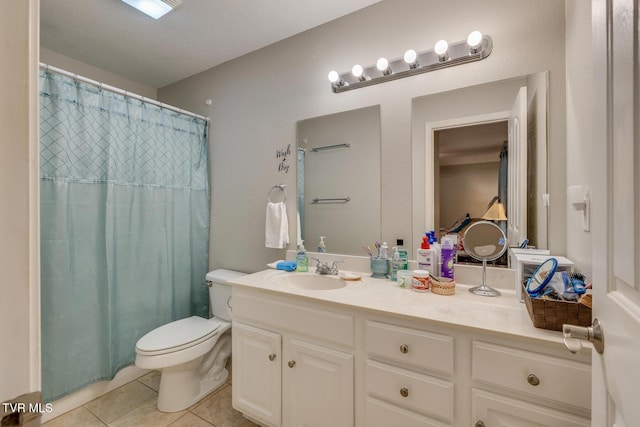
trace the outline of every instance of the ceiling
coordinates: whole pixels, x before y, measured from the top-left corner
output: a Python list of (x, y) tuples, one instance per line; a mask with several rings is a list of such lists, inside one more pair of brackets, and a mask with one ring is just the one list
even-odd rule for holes
[(502, 121), (451, 128), (437, 131), (438, 137), (440, 166), (448, 166), (475, 163), (473, 164), (499, 162), (499, 156), (503, 143), (508, 139), (508, 122)]
[(373, 4), (381, 0), (184, 0), (182, 5), (158, 20), (148, 17), (120, 0), (41, 0), (41, 21), (40, 28), (41, 46), (74, 59), (154, 88), (160, 88), (238, 57)]

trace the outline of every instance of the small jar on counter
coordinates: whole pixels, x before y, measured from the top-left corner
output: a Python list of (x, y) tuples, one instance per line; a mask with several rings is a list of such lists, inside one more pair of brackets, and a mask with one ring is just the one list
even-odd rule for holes
[(428, 271), (424, 270), (414, 270), (412, 276), (412, 290), (419, 292), (428, 292), (430, 288), (430, 276)]

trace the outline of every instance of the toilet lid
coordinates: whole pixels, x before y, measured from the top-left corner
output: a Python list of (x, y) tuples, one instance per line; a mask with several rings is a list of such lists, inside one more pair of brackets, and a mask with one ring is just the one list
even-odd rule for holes
[(186, 347), (197, 344), (215, 333), (219, 329), (220, 323), (216, 322), (196, 316), (181, 319), (164, 325), (151, 331), (142, 337), (136, 344), (137, 349), (146, 352), (154, 352), (172, 349), (179, 347)]

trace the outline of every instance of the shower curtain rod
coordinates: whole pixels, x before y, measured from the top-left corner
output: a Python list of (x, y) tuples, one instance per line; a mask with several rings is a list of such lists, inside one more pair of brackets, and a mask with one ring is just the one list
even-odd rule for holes
[(122, 95), (140, 100), (157, 106), (163, 108), (178, 112), (187, 115), (210, 122), (210, 118), (193, 113), (155, 100), (151, 98), (145, 97), (119, 88), (93, 80), (65, 70), (40, 62), (40, 67), (46, 71), (49, 71), (66, 76), (85, 83)]

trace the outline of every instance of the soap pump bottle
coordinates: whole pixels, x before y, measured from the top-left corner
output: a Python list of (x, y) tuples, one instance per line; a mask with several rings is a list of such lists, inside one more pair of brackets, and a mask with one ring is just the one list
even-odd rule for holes
[(326, 253), (326, 248), (324, 240), (326, 236), (320, 236), (320, 241), (317, 248), (317, 252), (320, 253)]
[(437, 266), (437, 262), (435, 259), (435, 250), (431, 248), (426, 234), (422, 239), (421, 247), (417, 251), (417, 256), (416, 258), (419, 270), (426, 270), (431, 272), (435, 271), (433, 267)]
[(303, 241), (300, 242), (302, 243), (298, 246), (298, 250), (296, 256), (296, 262), (297, 264), (296, 271), (301, 272), (308, 272), (308, 263), (309, 259), (305, 247), (304, 249)]
[(403, 264), (403, 260), (401, 260), (400, 253), (398, 249), (398, 247), (393, 247), (392, 259), (391, 260), (391, 265), (390, 280), (395, 281), (397, 281), (397, 271), (402, 268)]

